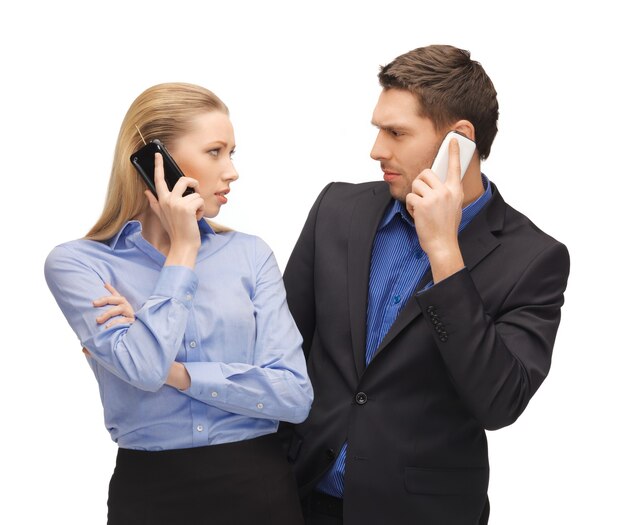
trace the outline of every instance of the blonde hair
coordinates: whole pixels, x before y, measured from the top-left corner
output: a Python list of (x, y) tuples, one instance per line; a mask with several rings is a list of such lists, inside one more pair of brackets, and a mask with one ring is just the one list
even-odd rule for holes
[[(228, 115), (228, 108), (214, 93), (200, 86), (184, 83), (163, 83), (148, 88), (134, 100), (127, 112), (121, 126), (116, 145), (110, 179), (103, 211), (99, 219), (86, 235), (87, 239), (102, 241), (109, 239), (117, 233), (125, 223), (146, 210), (149, 206), (144, 194), (146, 187), (130, 162), (130, 156), (143, 145), (142, 135), (146, 142), (158, 138), (166, 147), (189, 130), (189, 122), (199, 114), (211, 111), (220, 111)], [(228, 231), (228, 228), (209, 222), (216, 232)]]

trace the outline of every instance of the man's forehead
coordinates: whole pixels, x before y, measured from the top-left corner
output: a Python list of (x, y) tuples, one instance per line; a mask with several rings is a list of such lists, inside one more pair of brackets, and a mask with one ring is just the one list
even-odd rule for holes
[(372, 125), (380, 129), (392, 129), (396, 130), (409, 129), (415, 126), (416, 122), (419, 118), (417, 114), (411, 111), (404, 110), (397, 108), (387, 111), (379, 111), (375, 108), (371, 121)]
[(371, 122), (375, 126), (380, 128), (397, 127), (407, 127), (412, 125), (418, 116), (417, 98), (409, 91), (396, 89), (387, 89), (382, 92), (374, 109)]

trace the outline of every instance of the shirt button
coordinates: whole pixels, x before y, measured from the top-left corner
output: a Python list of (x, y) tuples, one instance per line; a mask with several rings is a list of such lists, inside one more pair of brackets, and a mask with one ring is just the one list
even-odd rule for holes
[(401, 301), (401, 297), (399, 295), (395, 295), (393, 298), (393, 304), (397, 304)]
[(193, 295), (191, 293), (187, 293), (185, 297), (187, 301), (191, 301), (193, 299)]
[(189, 344), (190, 347), (192, 348), (196, 348), (197, 344), (196, 341), (191, 341)]
[(202, 432), (204, 430), (203, 425), (197, 425), (196, 429), (198, 432)]
[(263, 403), (259, 403), (256, 405), (258, 409), (262, 409), (264, 408), (264, 404)]
[(215, 398), (218, 397), (218, 393), (214, 391), (214, 392), (211, 393), (211, 397)]

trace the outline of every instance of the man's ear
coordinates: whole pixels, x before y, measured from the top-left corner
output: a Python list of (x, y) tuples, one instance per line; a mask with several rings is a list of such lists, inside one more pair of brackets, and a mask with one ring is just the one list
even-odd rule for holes
[(457, 131), (465, 136), (475, 142), (476, 138), (475, 137), (475, 132), (474, 125), (470, 121), (466, 120), (460, 120), (451, 125), (451, 130)]

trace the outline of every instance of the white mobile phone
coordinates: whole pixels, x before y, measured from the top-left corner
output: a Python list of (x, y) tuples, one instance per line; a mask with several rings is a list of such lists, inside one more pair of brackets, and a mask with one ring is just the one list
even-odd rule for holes
[(445, 182), (448, 172), (449, 150), (449, 143), (452, 138), (456, 138), (459, 144), (460, 152), (461, 178), (463, 178), (468, 167), (475, 150), (476, 146), (474, 142), (460, 133), (455, 131), (450, 131), (444, 138), (432, 165), (431, 170), (439, 177), (442, 182)]

